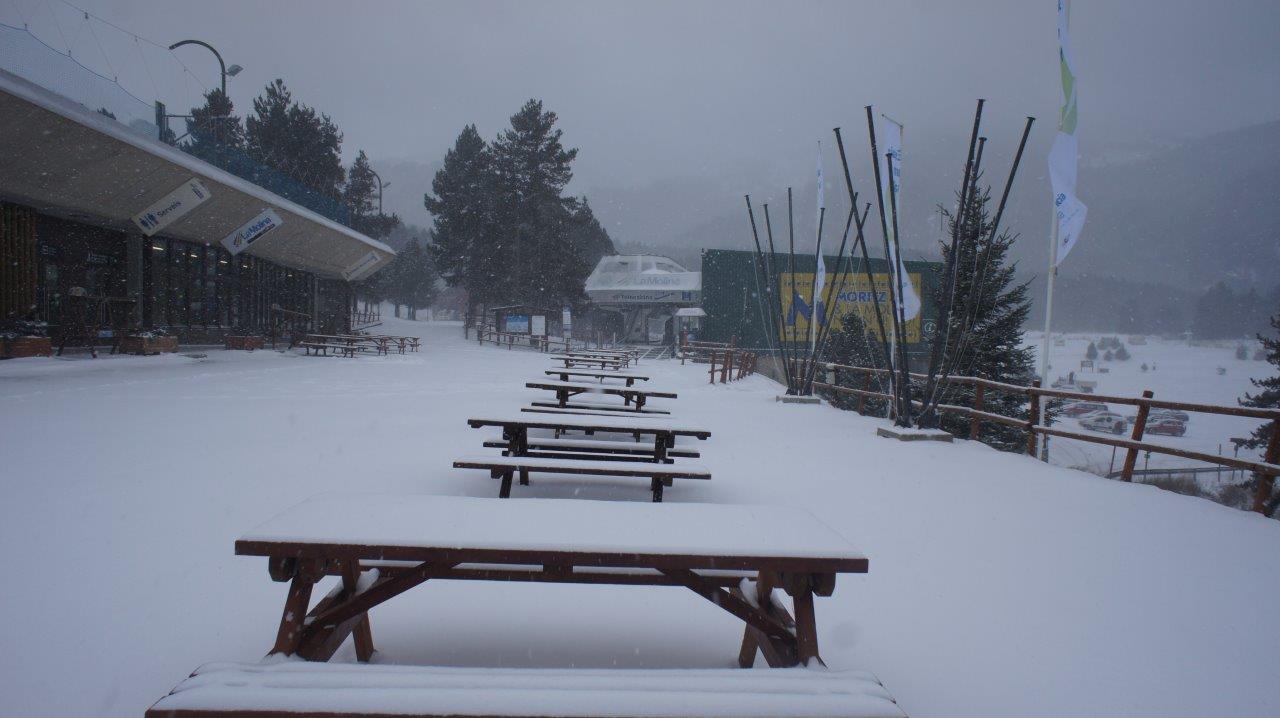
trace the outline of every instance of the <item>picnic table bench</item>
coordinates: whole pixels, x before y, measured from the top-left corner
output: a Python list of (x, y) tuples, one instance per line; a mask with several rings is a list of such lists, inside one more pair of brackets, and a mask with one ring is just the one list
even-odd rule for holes
[(650, 377), (646, 375), (599, 370), (577, 369), (567, 369), (545, 369), (544, 374), (550, 376), (558, 376), (560, 381), (565, 382), (571, 381), (570, 377), (585, 377), (599, 379), (602, 384), (605, 379), (616, 379), (625, 380), (625, 385), (629, 387), (633, 385), (635, 381), (648, 381)]
[[(368, 611), (429, 580), (473, 580), (492, 587), (506, 581), (684, 587), (745, 623), (737, 664), (750, 668), (759, 652), (772, 668), (821, 663), (813, 597), (833, 595), (838, 573), (867, 573), (869, 560), (843, 537), (802, 508), (692, 504), (664, 505), (559, 499), (513, 501), (415, 494), (329, 494), (315, 497), (286, 510), (236, 540), (236, 555), (265, 557), (271, 579), (289, 584), (271, 654), (327, 662), (350, 635), (359, 662), (368, 662), (375, 651)], [(333, 671), (350, 671), (342, 677), (310, 668), (282, 682), (278, 693), (267, 686), (273, 670), (251, 677), (262, 666), (207, 669), (188, 679), (150, 708), (148, 717), (175, 716), (365, 715), (618, 716), (630, 699), (618, 704), (591, 703), (600, 711), (556, 710), (589, 692), (547, 696), (545, 689), (522, 694), (503, 681), (499, 696), (487, 695), (488, 683), (472, 683), (464, 690), (383, 691), (377, 679), (397, 675), (390, 666), (345, 665)], [(786, 716), (900, 715), (885, 694), (866, 684), (884, 702), (875, 713), (814, 713), (826, 689), (806, 690), (776, 706)], [(670, 709), (654, 713), (637, 709), (637, 717), (685, 715), (686, 689), (653, 683)], [(779, 715), (766, 706), (718, 704), (726, 716), (761, 718)], [(822, 671), (746, 674), (742, 687), (790, 675), (829, 675)], [(312, 606), (313, 586), (327, 575), (341, 577), (332, 590)], [(597, 687), (626, 685), (626, 673), (601, 671)], [(719, 676), (723, 671), (682, 670), (670, 674), (677, 682), (695, 676)], [(522, 672), (525, 688), (545, 688), (538, 671)], [(477, 706), (465, 711), (448, 702), (464, 696), (477, 697)], [(735, 702), (731, 693), (702, 699), (698, 706)], [(399, 668), (421, 679), (440, 669)], [(792, 612), (787, 611), (778, 592), (791, 596)], [(353, 681), (379, 690), (351, 691)]]
[[(529, 381), (525, 387), (555, 392), (556, 402), (549, 405), (564, 408), (585, 408), (593, 410), (609, 410), (643, 412), (648, 398), (678, 398), (677, 393), (637, 387), (558, 381)], [(569, 398), (586, 393), (611, 395), (623, 397), (624, 406), (599, 403), (584, 403), (569, 404)], [(533, 401), (533, 406), (543, 406), (548, 404)]]
[(356, 348), (356, 351), (364, 351), (369, 347), (378, 354), (383, 355), (388, 353), (389, 338), (366, 335), (328, 335), (311, 333), (306, 335), (300, 344), (313, 343), (328, 344), (332, 345), (343, 344)]
[[(484, 715), (505, 718), (557, 716), (632, 718), (903, 718), (904, 714), (873, 673), (862, 671), (743, 671), (732, 669), (511, 669), (287, 662), (271, 664), (219, 663), (205, 665), (147, 712), (148, 718), (227, 718), (231, 716), (324, 716), (328, 718), (363, 716), (438, 718)], [(299, 713), (300, 707), (312, 708), (315, 712)]]
[(452, 463), (454, 468), (489, 470), (491, 478), (501, 479), (499, 498), (509, 498), (514, 475), (518, 471), (522, 485), (528, 485), (528, 475), (532, 473), (546, 473), (606, 477), (636, 477), (649, 479), (653, 502), (658, 503), (662, 501), (664, 486), (671, 486), (674, 479), (711, 479), (710, 471), (703, 467), (686, 463), (678, 465), (663, 462), (609, 459), (591, 460), (577, 457), (561, 458), (530, 455), (527, 451), (519, 455), (509, 456), (476, 456), (457, 459)]
[[(530, 438), (524, 455), (531, 456), (546, 456), (550, 457), (563, 456), (567, 454), (602, 459), (614, 456), (625, 458), (640, 456), (650, 459), (654, 453), (653, 449), (633, 442), (583, 439)], [(700, 458), (700, 452), (690, 449), (672, 447), (666, 451), (667, 460), (675, 458)], [(484, 447), (508, 450), (511, 446), (505, 441), (485, 441)]]

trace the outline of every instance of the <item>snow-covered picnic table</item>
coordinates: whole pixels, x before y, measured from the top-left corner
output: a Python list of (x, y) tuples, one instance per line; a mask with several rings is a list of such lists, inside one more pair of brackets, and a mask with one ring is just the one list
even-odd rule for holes
[[(548, 380), (526, 382), (525, 387), (555, 392), (556, 402), (549, 405), (564, 408), (589, 408), (595, 410), (607, 410), (630, 411), (642, 413), (647, 400), (651, 398), (678, 398), (675, 392), (657, 390), (646, 387), (623, 386)], [(624, 402), (622, 406), (595, 403), (583, 404), (570, 404), (570, 398), (582, 394), (602, 394), (622, 397)], [(534, 406), (548, 405), (541, 402), (533, 402)]]
[(304, 715), (345, 716), (518, 716), (594, 718), (903, 718), (904, 714), (873, 673), (860, 671), (792, 670), (742, 671), (731, 669), (533, 669), (434, 667), (285, 662), (265, 664), (214, 663), (202, 667), (148, 711), (147, 718), (286, 715), (310, 711)]
[(577, 354), (559, 354), (551, 356), (552, 360), (562, 362), (565, 369), (579, 366), (588, 367), (597, 367), (601, 369), (624, 369), (630, 362), (630, 358), (622, 356), (589, 356)]
[[(793, 666), (819, 657), (812, 597), (832, 595), (838, 573), (866, 573), (869, 560), (845, 538), (801, 508), (712, 504), (657, 504), (560, 499), (504, 500), (412, 494), (332, 494), (320, 495), (288, 509), (243, 535), (235, 543), (236, 554), (267, 557), (272, 579), (291, 582), (273, 652), (327, 661), (347, 636), (355, 633), (357, 657), (366, 661), (373, 651), (367, 611), (429, 579), (684, 586), (747, 623), (739, 664), (750, 667), (758, 647), (771, 666)], [(312, 586), (325, 575), (339, 575), (344, 580), (309, 611)], [(792, 596), (794, 620), (774, 594), (775, 587)]]
[(583, 377), (596, 379), (602, 382), (606, 379), (615, 379), (624, 380), (627, 387), (632, 386), (635, 381), (648, 381), (650, 377), (646, 375), (613, 371), (578, 369), (552, 369), (543, 371), (547, 376), (558, 376), (561, 381), (566, 382), (571, 381), (570, 377)]

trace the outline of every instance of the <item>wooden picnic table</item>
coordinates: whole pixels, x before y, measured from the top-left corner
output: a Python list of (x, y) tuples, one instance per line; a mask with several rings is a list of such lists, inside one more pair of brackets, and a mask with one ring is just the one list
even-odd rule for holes
[[(837, 573), (867, 573), (868, 558), (809, 512), (797, 508), (708, 504), (656, 504), (560, 499), (516, 501), (416, 494), (328, 494), (317, 496), (287, 510), (242, 536), (235, 544), (235, 554), (266, 557), (271, 578), (290, 583), (272, 653), (326, 662), (348, 635), (354, 635), (357, 659), (367, 662), (374, 650), (368, 610), (430, 579), (475, 580), (485, 585), (511, 581), (686, 587), (746, 623), (738, 665), (750, 668), (758, 648), (770, 666), (796, 666), (819, 657), (813, 597), (833, 594)], [(310, 600), (314, 584), (326, 575), (341, 576), (342, 583), (312, 608)], [(794, 619), (773, 595), (778, 588), (792, 597)]]
[(581, 351), (570, 350), (564, 353), (568, 356), (593, 359), (603, 358), (616, 360), (628, 364), (635, 362), (636, 356), (630, 353), (613, 352)]
[(567, 368), (545, 370), (544, 374), (551, 376), (558, 376), (561, 381), (566, 382), (571, 381), (570, 377), (585, 377), (599, 379), (602, 384), (604, 379), (616, 379), (625, 380), (625, 385), (629, 387), (636, 381), (648, 381), (650, 377), (646, 375), (599, 370), (576, 370)]
[(566, 354), (551, 355), (552, 360), (563, 362), (564, 368), (570, 368), (578, 366), (591, 367), (598, 367), (602, 369), (621, 369), (629, 364), (626, 359), (615, 357), (610, 358), (578, 356)]
[(353, 347), (358, 347), (363, 344), (371, 345), (379, 355), (389, 354), (388, 346), (391, 338), (371, 335), (331, 335), (308, 333), (302, 345), (310, 342), (324, 344), (334, 344), (341, 343)]
[(666, 460), (666, 450), (674, 447), (676, 437), (683, 436), (706, 440), (712, 435), (709, 431), (686, 424), (678, 423), (668, 418), (625, 415), (578, 415), (531, 413), (522, 413), (513, 415), (472, 418), (466, 421), (473, 429), (488, 426), (501, 427), (504, 440), (511, 444), (513, 455), (523, 455), (528, 449), (528, 433), (530, 429), (552, 430), (558, 434), (568, 431), (581, 431), (589, 433), (611, 433), (628, 434), (637, 437), (654, 436), (654, 451), (652, 458), (656, 461)]
[[(556, 405), (562, 408), (574, 408), (568, 403), (571, 397), (586, 393), (620, 396), (624, 401), (624, 406), (620, 407), (582, 405), (594, 409), (611, 409), (643, 412), (647, 400), (651, 398), (665, 398), (674, 399), (678, 398), (677, 393), (638, 387), (558, 381), (531, 381), (526, 383), (525, 387), (555, 392)], [(541, 405), (535, 401), (534, 406)]]

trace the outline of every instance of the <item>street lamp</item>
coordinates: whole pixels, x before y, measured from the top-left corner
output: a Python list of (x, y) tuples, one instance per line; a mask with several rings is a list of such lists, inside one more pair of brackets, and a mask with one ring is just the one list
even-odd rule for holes
[(210, 50), (218, 60), (220, 67), (221, 89), (224, 96), (226, 95), (226, 78), (229, 76), (236, 76), (243, 68), (237, 64), (232, 64), (229, 69), (225, 64), (222, 57), (214, 47), (207, 43), (199, 40), (183, 40), (168, 47), (171, 51), (181, 46), (189, 44), (193, 44), (202, 46)]
[(374, 179), (378, 180), (378, 215), (383, 214), (383, 188), (393, 186), (390, 182), (383, 184), (383, 178), (378, 177), (378, 173), (374, 172), (374, 168), (369, 168), (369, 174), (374, 175)]

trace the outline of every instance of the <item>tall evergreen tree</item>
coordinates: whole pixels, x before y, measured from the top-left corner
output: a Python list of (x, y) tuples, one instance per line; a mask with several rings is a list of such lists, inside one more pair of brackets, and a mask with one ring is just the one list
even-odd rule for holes
[(508, 299), (511, 291), (507, 281), (511, 274), (510, 240), (500, 233), (496, 224), (497, 178), (490, 149), (472, 125), (467, 125), (460, 133), (432, 182), (432, 193), (424, 195), (424, 206), (433, 216), (433, 242), (427, 247), (436, 267), (450, 286), (459, 286), (467, 291), (471, 310), (478, 305), (486, 305)]
[(343, 189), (342, 198), (344, 204), (350, 209), (350, 226), (354, 229), (374, 238), (384, 238), (402, 223), (400, 218), (394, 213), (387, 215), (380, 211), (377, 195), (378, 190), (372, 167), (364, 151), (360, 150), (347, 175), (348, 179)]
[(277, 79), (266, 86), (264, 93), (253, 101), (254, 113), (245, 119), (246, 150), (251, 158), (330, 198), (340, 199), (345, 174), (340, 155), (342, 134), (328, 116), (295, 101), (282, 80)]
[(387, 269), (392, 271), (388, 277), (387, 296), (395, 303), (398, 317), (400, 304), (408, 308), (408, 318), (415, 319), (417, 310), (430, 306), (437, 294), (436, 284), (438, 276), (427, 252), (415, 241), (411, 241), (397, 256), (392, 266)]
[[(1263, 408), (1280, 408), (1280, 371), (1275, 376), (1262, 379), (1251, 379), (1252, 384), (1260, 390), (1254, 394), (1247, 394), (1240, 403), (1245, 406)], [(1276, 489), (1274, 478), (1258, 476), (1254, 479), (1257, 483), (1256, 489), (1267, 516), (1274, 516), (1280, 504), (1280, 493)], [(1270, 319), (1271, 328), (1277, 331), (1277, 337), (1269, 337), (1259, 334), (1258, 339), (1262, 342), (1267, 361), (1280, 370), (1280, 312)], [(1265, 423), (1254, 431), (1245, 446), (1254, 449), (1260, 449), (1267, 446), (1276, 427), (1274, 421)]]
[(181, 146), (186, 152), (223, 169), (235, 169), (234, 161), (244, 152), (245, 142), (244, 128), (241, 118), (235, 115), (232, 101), (219, 87), (205, 94), (206, 104), (191, 109), (191, 117), (186, 120), (187, 137)]
[(577, 201), (562, 194), (572, 177), (571, 164), (577, 154), (577, 149), (566, 149), (562, 143), (562, 130), (555, 128), (556, 112), (544, 111), (542, 101), (531, 99), (510, 120), (511, 126), (493, 142), (493, 155), (498, 184), (497, 224), (499, 233), (515, 240), (511, 280), (513, 297), (523, 302), (550, 308), (581, 299), (585, 280), (592, 267), (583, 267), (583, 260), (571, 238)]
[[(850, 312), (842, 318), (839, 329), (834, 329), (830, 332), (825, 354), (832, 363), (865, 368), (883, 369), (887, 367), (879, 339), (867, 327), (857, 312)], [(836, 371), (834, 385), (853, 389), (889, 393), (889, 378), (885, 375), (876, 375), (868, 382), (864, 374), (846, 371)], [(832, 405), (845, 410), (854, 410), (860, 401), (857, 396), (838, 392), (824, 392)], [(863, 402), (864, 412), (871, 415), (883, 415), (887, 407), (887, 401), (868, 399)]]
[[(958, 246), (956, 296), (956, 309), (951, 318), (951, 336), (960, 338), (946, 349), (945, 365), (953, 367), (952, 375), (966, 375), (1026, 386), (1034, 378), (1034, 355), (1032, 349), (1023, 345), (1023, 327), (1030, 309), (1026, 283), (1016, 283), (1016, 264), (1008, 262), (1008, 252), (1015, 238), (1007, 232), (991, 237), (990, 190), (986, 189), (972, 194)], [(1001, 450), (1020, 451), (1025, 449), (1026, 439), (1023, 430), (999, 424), (984, 424), (982, 439)], [(1028, 409), (1022, 397), (1004, 392), (985, 392), (984, 399), (985, 410), (1017, 418), (1026, 418)], [(945, 403), (971, 405), (974, 398), (973, 387), (952, 383), (945, 391)], [(939, 418), (941, 427), (955, 435), (968, 435), (969, 419), (953, 414), (945, 414)], [(942, 246), (944, 261), (949, 258), (950, 248), (945, 242)], [(945, 299), (939, 289), (933, 300), (941, 305)], [(948, 219), (954, 230), (955, 217)]]

